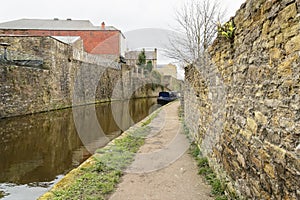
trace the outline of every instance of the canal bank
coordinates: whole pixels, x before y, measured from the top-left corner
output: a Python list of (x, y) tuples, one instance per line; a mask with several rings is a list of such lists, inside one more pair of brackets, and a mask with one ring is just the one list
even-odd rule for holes
[[(119, 101), (75, 107), (74, 109), (65, 109), (61, 110), (22, 116), (0, 119), (0, 151), (1, 155), (0, 160), (0, 191), (3, 191), (6, 196), (0, 200), (32, 200), (36, 199), (48, 190), (67, 173), (71, 170), (75, 168), (94, 153), (95, 149), (105, 146), (109, 141), (115, 138), (134, 124), (145, 118), (150, 113), (157, 108), (156, 98), (145, 99), (133, 99), (129, 101)], [(97, 123), (102, 129), (102, 134), (85, 131), (89, 134), (80, 134), (80, 130), (86, 130), (86, 126), (94, 130), (94, 125), (90, 123), (83, 123), (92, 121), (91, 114), (94, 109), (97, 119)], [(83, 124), (75, 123), (75, 121), (82, 121)]]
[(109, 143), (106, 147), (100, 150), (76, 169), (73, 170), (67, 175), (48, 192), (41, 197), (40, 200), (49, 199), (108, 199), (112, 200), (125, 199), (190, 199), (212, 199), (209, 195), (210, 189), (197, 174), (198, 170), (196, 163), (187, 152), (190, 145), (182, 130), (182, 125), (179, 119), (178, 114), (179, 102), (174, 102), (159, 109), (143, 120), (126, 131), (118, 138)]

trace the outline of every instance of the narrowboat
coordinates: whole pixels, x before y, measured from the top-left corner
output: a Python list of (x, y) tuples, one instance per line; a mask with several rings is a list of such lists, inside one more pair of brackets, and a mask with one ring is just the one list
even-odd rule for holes
[(178, 92), (169, 91), (165, 91), (163, 92), (159, 92), (159, 95), (157, 99), (157, 103), (160, 104), (165, 104), (175, 100), (178, 98), (177, 93)]

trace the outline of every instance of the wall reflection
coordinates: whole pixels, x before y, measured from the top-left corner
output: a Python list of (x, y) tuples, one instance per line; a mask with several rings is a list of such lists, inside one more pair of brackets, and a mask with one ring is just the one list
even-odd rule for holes
[[(155, 107), (156, 99), (139, 99), (137, 100), (123, 101), (93, 105), (83, 106), (75, 108), (77, 115), (73, 114), (72, 109), (68, 109), (30, 115), (26, 116), (9, 118), (0, 120), (0, 136), (1, 140), (0, 145), (0, 183), (7, 183), (26, 184), (36, 182), (45, 182), (53, 180), (57, 175), (65, 173), (78, 165), (91, 155), (90, 151), (105, 145), (110, 140), (121, 134), (121, 132), (127, 129), (132, 125), (147, 116), (151, 110)], [(98, 132), (93, 132), (98, 123), (103, 131), (103, 134)], [(96, 121), (91, 121), (94, 109), (96, 112)], [(88, 122), (90, 123), (74, 123), (74, 115), (77, 121)]]

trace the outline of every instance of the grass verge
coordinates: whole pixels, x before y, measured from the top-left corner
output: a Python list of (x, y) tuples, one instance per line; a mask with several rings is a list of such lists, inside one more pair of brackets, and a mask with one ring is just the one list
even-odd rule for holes
[(123, 173), (122, 172), (133, 160), (135, 154), (142, 145), (144, 144), (145, 136), (150, 133), (150, 127), (146, 126), (136, 128), (132, 131), (128, 131), (125, 135), (116, 139), (110, 144), (104, 148), (97, 151), (91, 159), (91, 164), (85, 165), (79, 168), (75, 175), (76, 177), (69, 182), (69, 184), (62, 187), (58, 187), (49, 192), (52, 194), (45, 197), (40, 199), (67, 200), (65, 199), (79, 200), (83, 199), (90, 200), (104, 200), (112, 192), (113, 192)]
[(209, 167), (208, 160), (206, 157), (203, 157), (201, 152), (197, 145), (194, 143), (192, 143), (190, 148), (190, 152), (197, 162), (197, 164), (199, 168), (198, 174), (202, 175), (208, 183), (209, 184), (210, 184), (212, 188), (211, 190), (211, 194), (214, 195), (215, 199), (218, 200), (227, 200), (227, 198), (225, 195), (225, 184), (220, 181), (215, 174), (211, 168)]
[(191, 143), (190, 149), (190, 153), (194, 158), (196, 161), (199, 168), (198, 174), (204, 176), (205, 180), (212, 186), (211, 193), (213, 196), (214, 194), (215, 200), (227, 200), (227, 198), (225, 195), (225, 184), (220, 181), (216, 176), (215, 174), (209, 166), (207, 158), (203, 157), (201, 152), (198, 146), (193, 141), (193, 139), (190, 134), (188, 128), (184, 122), (184, 112), (182, 106), (180, 106), (178, 110), (178, 115), (180, 119), (180, 120), (183, 124), (183, 130), (188, 139)]
[(150, 124), (153, 119), (158, 115), (158, 112), (156, 112), (153, 114), (149, 117), (147, 117), (149, 118), (143, 121), (141, 126), (144, 127)]

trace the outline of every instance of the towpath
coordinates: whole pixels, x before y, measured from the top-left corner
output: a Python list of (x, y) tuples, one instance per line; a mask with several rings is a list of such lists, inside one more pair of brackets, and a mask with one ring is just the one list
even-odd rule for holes
[(163, 107), (156, 118), (149, 124), (151, 131), (150, 135), (148, 135), (144, 145), (140, 149), (134, 161), (127, 170), (116, 190), (109, 198), (111, 200), (200, 200), (208, 200), (213, 199), (210, 195), (210, 186), (206, 185), (197, 173), (198, 169), (195, 161), (188, 152), (189, 143), (186, 137), (183, 133), (182, 124), (179, 120), (178, 114), (179, 102), (174, 102)]

